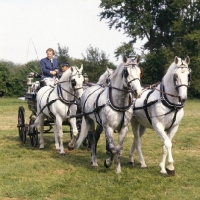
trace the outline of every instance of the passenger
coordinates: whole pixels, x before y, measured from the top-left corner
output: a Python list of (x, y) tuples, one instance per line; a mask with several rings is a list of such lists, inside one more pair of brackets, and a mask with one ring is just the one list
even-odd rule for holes
[(42, 78), (45, 83), (45, 85), (49, 85), (54, 86), (56, 81), (56, 75), (57, 75), (59, 70), (58, 67), (58, 63), (57, 59), (53, 58), (53, 57), (55, 53), (53, 49), (52, 48), (48, 48), (46, 51), (47, 57), (42, 59), (41, 58), (40, 65), (43, 73), (43, 77)]
[(62, 63), (61, 66), (61, 72), (59, 74), (59, 78), (61, 78), (61, 77), (64, 72), (70, 68), (69, 63), (65, 62), (66, 63)]

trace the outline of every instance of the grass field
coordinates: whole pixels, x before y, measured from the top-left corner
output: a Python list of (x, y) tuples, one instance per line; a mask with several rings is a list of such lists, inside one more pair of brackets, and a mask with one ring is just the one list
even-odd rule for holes
[[(185, 108), (185, 116), (173, 141), (173, 155), (175, 162), (176, 175), (173, 177), (160, 176), (159, 171), (159, 163), (161, 158), (162, 148), (162, 141), (153, 131), (148, 129), (142, 139), (143, 153), (148, 169), (140, 169), (139, 163), (134, 167), (128, 166), (128, 156), (133, 138), (131, 131), (127, 135), (124, 145), (124, 149), (122, 159), (122, 172), (120, 175), (115, 173), (115, 164), (108, 169), (103, 166), (104, 159), (107, 158), (105, 151), (105, 139), (103, 133), (100, 140), (97, 154), (99, 167), (95, 169), (91, 167), (90, 158), (90, 153), (83, 146), (79, 150), (67, 151), (67, 144), (70, 140), (69, 133), (64, 133), (65, 156), (61, 156), (55, 151), (53, 133), (45, 134), (45, 148), (42, 152), (36, 148), (31, 147), (29, 139), (24, 145), (20, 143), (18, 135), (17, 124), (17, 110), (20, 105), (25, 106), (27, 122), (30, 114), (28, 110), (26, 101), (15, 99), (1, 98), (0, 103), (0, 200), (16, 200), (20, 199), (47, 200), (83, 200), (87, 199), (124, 200), (156, 199), (161, 200), (183, 200), (187, 199), (194, 200), (200, 200), (200, 100), (187, 100)], [(63, 127), (66, 132), (68, 127)]]

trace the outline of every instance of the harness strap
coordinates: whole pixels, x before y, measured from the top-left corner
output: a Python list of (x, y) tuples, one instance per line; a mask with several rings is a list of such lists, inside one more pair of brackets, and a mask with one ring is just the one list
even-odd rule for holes
[(51, 104), (47, 104), (49, 103), (49, 99), (51, 94), (53, 91), (54, 90), (51, 90), (47, 98), (47, 101), (46, 102), (49, 114), (51, 117), (51, 118), (55, 119), (56, 118), (54, 114), (51, 112), (50, 107)]
[[(67, 104), (71, 104), (75, 103), (75, 96), (73, 95), (74, 96), (74, 100), (71, 101), (64, 99), (62, 91), (62, 89), (65, 89), (60, 87), (62, 86), (59, 84), (57, 86), (57, 92), (58, 96), (60, 99), (62, 103)], [(65, 90), (67, 92), (72, 95), (72, 94)]]
[[(88, 95), (83, 105), (83, 113), (86, 113), (84, 112), (85, 110), (85, 106), (87, 101), (90, 96), (98, 90), (102, 88), (101, 86), (94, 91)], [(103, 89), (103, 91), (104, 91), (104, 90)]]
[[(171, 112), (175, 111), (174, 116), (172, 120), (172, 122), (169, 128), (165, 129), (165, 131), (169, 130), (173, 125), (175, 123), (177, 114), (179, 110), (183, 108), (184, 107), (184, 103), (182, 104), (174, 104), (169, 101), (165, 93), (161, 93), (160, 92), (161, 102), (162, 102), (164, 106), (169, 107), (167, 108), (171, 109)], [(165, 88), (163, 84), (161, 84), (160, 87), (161, 90), (163, 90), (163, 92), (165, 92)]]
[(144, 102), (144, 106), (145, 106), (144, 110), (147, 118), (150, 124), (152, 125), (152, 122), (150, 117), (148, 113), (148, 110), (147, 103), (149, 96), (155, 91), (153, 90), (151, 91), (147, 94), (146, 100), (145, 98)]
[[(101, 126), (102, 126), (102, 121), (100, 117), (99, 112), (95, 112), (94, 111), (95, 118), (97, 123)], [(99, 99), (101, 95), (104, 91), (103, 89), (98, 95), (95, 103), (94, 104), (94, 108), (98, 108), (99, 107), (98, 102)], [(98, 116), (99, 120), (98, 122), (97, 117)], [(101, 109), (97, 110), (99, 111)], [(97, 113), (97, 116), (96, 115)]]
[(109, 104), (112, 109), (116, 111), (123, 112), (127, 111), (132, 105), (133, 104), (133, 100), (132, 99), (130, 94), (129, 96), (129, 102), (128, 106), (120, 107), (116, 106), (115, 104), (114, 106), (112, 95), (111, 89), (114, 87), (109, 87), (109, 95), (107, 103)]

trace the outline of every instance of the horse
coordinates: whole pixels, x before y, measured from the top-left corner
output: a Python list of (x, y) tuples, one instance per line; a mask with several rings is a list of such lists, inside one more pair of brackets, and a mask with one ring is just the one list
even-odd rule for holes
[(107, 67), (106, 71), (101, 75), (97, 83), (95, 83), (100, 85), (101, 84), (106, 86), (109, 82), (109, 80), (114, 71), (114, 70)]
[[(80, 98), (83, 92), (83, 86), (84, 78), (82, 74), (83, 66), (80, 68), (72, 66), (70, 69), (66, 70), (55, 87), (49, 86), (45, 86), (40, 89), (37, 94), (37, 110), (38, 114), (33, 126), (34, 127), (40, 126), (40, 145), (39, 149), (44, 149), (44, 140), (43, 136), (44, 124), (44, 117), (46, 116), (54, 119), (54, 128), (55, 144), (56, 150), (60, 150), (60, 154), (65, 154), (63, 144), (63, 140), (62, 121), (68, 120), (71, 126), (73, 131), (73, 135), (71, 141), (68, 145), (68, 149), (73, 149), (76, 139), (78, 135), (78, 132), (76, 124), (76, 118), (67, 118), (70, 114), (75, 115), (77, 110), (77, 106), (74, 98)], [(58, 140), (58, 135), (60, 140), (60, 146)]]
[[(126, 134), (128, 130), (128, 125), (132, 117), (133, 112), (132, 103), (132, 97), (130, 96), (130, 92), (135, 92), (138, 97), (140, 96), (141, 92), (140, 76), (141, 70), (137, 65), (140, 60), (140, 56), (133, 60), (124, 56), (123, 59), (123, 63), (115, 70), (110, 81), (109, 86), (105, 87), (98, 86), (93, 86), (84, 91), (83, 95), (81, 97), (81, 102), (82, 112), (86, 114), (82, 119), (81, 131), (78, 139), (76, 142), (75, 147), (78, 148), (81, 144), (84, 139), (87, 135), (91, 137), (92, 161), (92, 166), (94, 167), (98, 166), (97, 161), (96, 154), (94, 150), (94, 140), (95, 122), (101, 126), (102, 126), (111, 151), (111, 156), (104, 161), (104, 166), (109, 168), (112, 164), (115, 156), (117, 153), (117, 159), (116, 172), (119, 173), (121, 172), (121, 166), (120, 159), (122, 152), (123, 142), (125, 138)], [(118, 132), (118, 146), (115, 145), (113, 138), (113, 133), (116, 129)]]
[[(132, 129), (134, 134), (134, 140), (130, 151), (129, 158), (130, 158), (129, 163), (134, 166), (134, 153), (135, 149), (137, 149), (142, 169), (143, 168), (147, 167), (142, 154), (140, 138), (144, 133), (146, 128), (151, 128), (155, 130), (155, 131), (162, 140), (164, 144), (163, 147), (163, 152), (161, 161), (159, 165), (161, 169), (160, 172), (162, 174), (175, 175), (175, 169), (173, 163), (174, 161), (172, 155), (172, 144), (171, 140), (175, 135), (178, 129), (180, 123), (184, 115), (184, 111), (183, 109), (185, 102), (187, 99), (187, 90), (190, 85), (191, 75), (191, 71), (188, 67), (191, 59), (187, 56), (184, 61), (180, 59), (182, 58), (175, 57), (173, 62), (168, 69), (160, 84), (153, 89), (148, 89), (142, 93), (141, 98), (134, 100), (134, 114), (131, 120)], [(165, 170), (165, 162), (168, 154), (168, 164)]]

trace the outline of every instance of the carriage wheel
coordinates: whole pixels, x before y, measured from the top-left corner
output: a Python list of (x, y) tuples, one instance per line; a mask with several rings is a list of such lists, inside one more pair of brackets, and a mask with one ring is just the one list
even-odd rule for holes
[(38, 143), (38, 134), (34, 134), (29, 136), (31, 144), (33, 147), (37, 147)]
[(33, 116), (30, 117), (29, 126), (29, 136), (31, 144), (33, 147), (37, 147), (38, 143), (38, 131), (36, 127), (35, 129), (35, 127), (31, 129), (30, 127), (34, 122), (36, 118)]
[(25, 122), (25, 111), (23, 106), (20, 106), (18, 109), (18, 123), (17, 128), (18, 126), (19, 137), (21, 141), (21, 142), (25, 144), (26, 140), (27, 128)]

